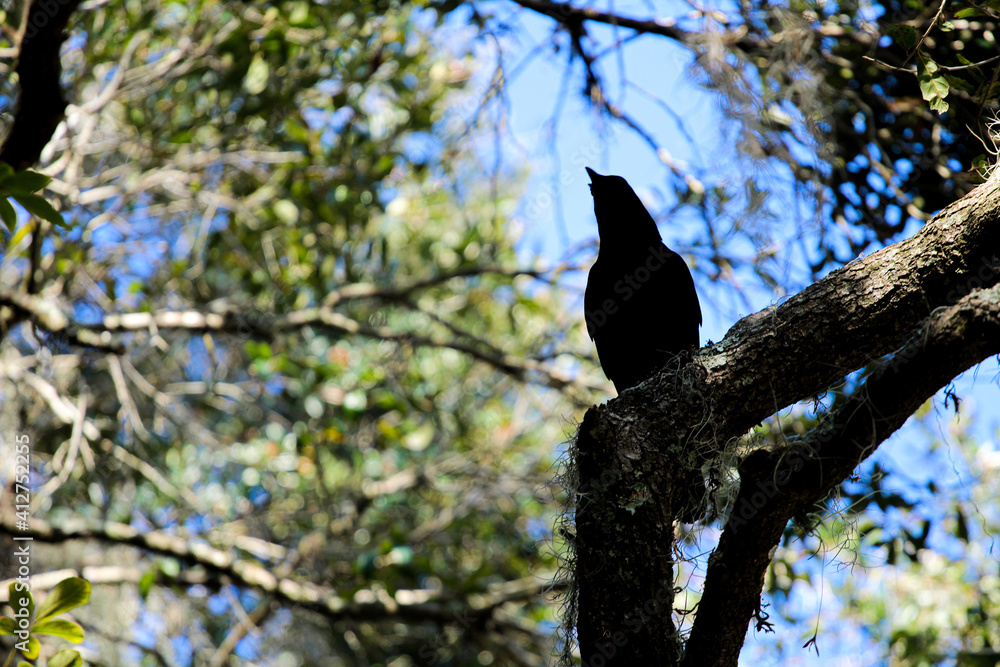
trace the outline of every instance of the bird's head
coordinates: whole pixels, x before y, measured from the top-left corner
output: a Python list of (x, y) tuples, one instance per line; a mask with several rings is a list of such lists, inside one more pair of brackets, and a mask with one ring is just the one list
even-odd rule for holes
[(631, 187), (623, 177), (614, 175), (602, 175), (587, 167), (585, 168), (591, 180), (590, 187), (591, 192), (596, 202), (600, 199), (608, 199), (610, 198), (621, 201), (626, 197), (637, 197)]
[(591, 180), (590, 188), (594, 201), (594, 208), (598, 223), (602, 243), (606, 243), (616, 238), (645, 242), (661, 239), (655, 223), (636, 193), (623, 177), (615, 175), (602, 175), (587, 167), (585, 168)]

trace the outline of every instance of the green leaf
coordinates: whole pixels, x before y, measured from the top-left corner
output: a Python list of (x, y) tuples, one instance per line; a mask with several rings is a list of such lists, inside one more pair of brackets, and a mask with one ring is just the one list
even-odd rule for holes
[(26, 657), (32, 660), (37, 659), (40, 652), (40, 643), (36, 637), (32, 634), (30, 634), (27, 641), (27, 650), (22, 652)]
[(84, 632), (81, 626), (74, 622), (63, 619), (56, 619), (50, 618), (36, 623), (31, 629), (32, 634), (40, 634), (60, 637), (74, 643), (79, 643), (83, 641), (84, 637)]
[(273, 204), (273, 211), (278, 218), (288, 226), (294, 225), (299, 220), (299, 211), (294, 202), (287, 199), (281, 199)]
[(15, 618), (18, 618), (16, 614), (22, 607), (27, 606), (28, 610), (28, 617), (31, 618), (34, 613), (35, 605), (32, 597), (30, 591), (18, 591), (17, 587), (20, 583), (15, 581), (10, 584), (8, 588), (8, 603), (15, 612)]
[(146, 570), (142, 575), (139, 581), (139, 594), (145, 601), (157, 580), (157, 570), (155, 567)]
[(6, 197), (0, 195), (0, 218), (7, 227), (12, 233), (16, 227), (17, 221), (16, 212)]
[(931, 109), (940, 113), (946, 113), (950, 108), (948, 103), (942, 98), (938, 97), (931, 100), (929, 105)]
[(79, 652), (72, 649), (63, 649), (48, 660), (48, 667), (83, 667), (83, 661)]
[(244, 82), (244, 89), (252, 95), (258, 95), (266, 89), (269, 75), (269, 68), (267, 62), (258, 54), (253, 59), (248, 69)]
[(24, 170), (7, 179), (3, 184), (4, 188), (13, 195), (29, 195), (43, 189), (51, 180), (51, 178), (42, 174), (29, 170)]
[(27, 224), (21, 226), (18, 230), (13, 233), (9, 242), (9, 247), (12, 247), (16, 246), (22, 242), (24, 238), (33, 232), (36, 226), (30, 219)]
[(919, 32), (912, 26), (904, 24), (894, 24), (887, 27), (887, 34), (902, 48), (908, 52), (916, 48), (919, 41)]
[(68, 228), (61, 214), (54, 209), (49, 202), (39, 195), (30, 194), (28, 195), (15, 195), (14, 199), (32, 214), (49, 222), (63, 228)]
[(0, 635), (13, 635), (17, 629), (17, 625), (13, 618), (6, 617), (0, 617)]
[(288, 19), (290, 25), (298, 27), (306, 26), (310, 24), (309, 18), (309, 5), (305, 2), (297, 2), (292, 4)]
[(956, 56), (960, 63), (964, 65), (973, 69), (977, 67), (976, 64), (964, 56), (960, 53), (955, 53)]
[(15, 174), (14, 170), (8, 163), (4, 162), (0, 162), (0, 186)]
[(971, 18), (975, 17), (984, 16), (989, 16), (986, 13), (976, 8), (968, 8), (959, 10), (955, 13), (954, 18), (959, 19)]
[(918, 57), (917, 66), (918, 71), (917, 76), (923, 99), (929, 102), (932, 109), (941, 113), (947, 112), (949, 107), (945, 99), (950, 91), (950, 87), (945, 77), (938, 74), (939, 68), (934, 61)]
[(173, 558), (165, 558), (160, 561), (160, 570), (170, 577), (174, 577), (179, 575), (181, 568), (179, 561)]
[(36, 622), (65, 612), (69, 610), (87, 603), (90, 599), (91, 585), (85, 578), (71, 577), (62, 581), (54, 587), (44, 602), (37, 610)]

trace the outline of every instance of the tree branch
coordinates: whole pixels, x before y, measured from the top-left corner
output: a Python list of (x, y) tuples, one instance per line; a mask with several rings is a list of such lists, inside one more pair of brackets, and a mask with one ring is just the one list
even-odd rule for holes
[[(104, 338), (88, 328), (71, 323), (55, 303), (37, 295), (9, 290), (0, 290), (0, 306), (7, 306), (18, 316), (27, 318), (40, 328), (51, 334), (64, 337), (67, 342), (80, 346), (99, 349), (120, 354), (124, 351), (119, 344), (111, 344), (110, 338)], [(11, 324), (8, 320), (7, 325)]]
[[(340, 313), (325, 305), (301, 310), (278, 316), (238, 312), (235, 306), (216, 313), (196, 310), (122, 313), (107, 315), (101, 325), (86, 325), (71, 322), (54, 304), (40, 297), (9, 291), (0, 291), (0, 303), (28, 316), (39, 326), (52, 334), (64, 336), (72, 343), (122, 353), (124, 347), (111, 341), (111, 334), (148, 330), (163, 330), (172, 329), (270, 339), (279, 332), (293, 331), (308, 326), (317, 326), (342, 333), (418, 347), (449, 348), (463, 353), (523, 382), (533, 381), (558, 391), (569, 387), (602, 392), (602, 387), (586, 384), (559, 370), (530, 359), (520, 359), (495, 349), (454, 340), (441, 340), (383, 326), (373, 327), (359, 322)], [(366, 284), (358, 285), (356, 289), (344, 288), (335, 294), (334, 302), (365, 297), (398, 299), (415, 290), (435, 284), (434, 278), (401, 288), (378, 288)], [(578, 396), (577, 401), (584, 405), (592, 404)], [(448, 279), (466, 274), (455, 274), (441, 279)]]
[(64, 116), (67, 103), (63, 98), (60, 83), (61, 68), (60, 51), (64, 31), (72, 14), (81, 0), (34, 0), (31, 4), (19, 35), (21, 39), (17, 72), (21, 91), (18, 100), (18, 109), (6, 140), (0, 152), (0, 160), (19, 170), (33, 166)]
[(661, 35), (683, 43), (688, 36), (687, 32), (677, 27), (674, 19), (650, 20), (643, 20), (631, 18), (583, 7), (575, 7), (569, 3), (555, 2), (548, 0), (512, 0), (518, 5), (550, 17), (563, 24), (579, 23), (585, 20), (631, 29), (637, 32)]
[(41, 542), (60, 543), (77, 539), (98, 541), (117, 545), (128, 544), (150, 552), (173, 557), (204, 567), (208, 572), (227, 577), (239, 585), (258, 589), (287, 604), (299, 605), (318, 613), (330, 620), (367, 620), (372, 621), (401, 619), (436, 622), (445, 625), (460, 622), (474, 623), (493, 616), (494, 610), (507, 603), (531, 600), (547, 591), (557, 589), (561, 585), (533, 576), (492, 586), (486, 593), (445, 600), (437, 590), (398, 590), (393, 596), (381, 590), (356, 593), (349, 599), (342, 598), (334, 589), (295, 579), (277, 577), (266, 568), (248, 560), (239, 559), (227, 551), (214, 548), (201, 541), (157, 531), (141, 531), (130, 525), (112, 522), (93, 525), (77, 522), (61, 525), (33, 519), (28, 530), (16, 529), (12, 517), (1, 517), (0, 533), (33, 538)]
[(902, 349), (881, 365), (848, 399), (805, 436), (775, 451), (756, 451), (740, 465), (741, 488), (717, 549), (709, 561), (705, 586), (683, 664), (688, 667), (711, 665), (736, 665), (750, 618), (758, 608), (771, 550), (778, 544), (788, 521), (797, 513), (822, 500), (925, 402), (960, 373), (1000, 351), (1000, 285), (987, 290), (977, 290), (950, 307), (936, 311)]
[(456, 278), (480, 277), (486, 275), (495, 275), (503, 277), (512, 277), (527, 276), (533, 278), (542, 278), (547, 271), (523, 269), (512, 270), (493, 266), (485, 267), (468, 267), (440, 274), (427, 278), (414, 281), (407, 285), (386, 287), (382, 287), (369, 283), (356, 283), (330, 292), (323, 302), (324, 306), (331, 307), (345, 301), (362, 298), (375, 298), (390, 301), (404, 301), (417, 291), (442, 284)]

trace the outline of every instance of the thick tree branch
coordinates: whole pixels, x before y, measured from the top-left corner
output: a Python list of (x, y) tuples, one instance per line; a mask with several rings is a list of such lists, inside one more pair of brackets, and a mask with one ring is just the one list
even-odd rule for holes
[(0, 152), (0, 160), (19, 170), (33, 166), (64, 116), (67, 103), (63, 98), (60, 83), (61, 66), (60, 53), (64, 31), (72, 14), (81, 0), (34, 0), (30, 5), (25, 23), (20, 32), (21, 38), (17, 70), (20, 93), (17, 112), (9, 134)]
[(787, 522), (798, 513), (823, 499), (925, 402), (960, 373), (1000, 351), (1000, 285), (987, 290), (977, 290), (950, 307), (937, 310), (902, 349), (881, 365), (848, 399), (804, 437), (772, 452), (756, 451), (740, 467), (741, 487), (718, 547), (709, 562), (705, 586), (683, 664), (690, 667), (736, 665), (752, 615), (759, 608), (760, 596), (771, 551), (778, 544)]

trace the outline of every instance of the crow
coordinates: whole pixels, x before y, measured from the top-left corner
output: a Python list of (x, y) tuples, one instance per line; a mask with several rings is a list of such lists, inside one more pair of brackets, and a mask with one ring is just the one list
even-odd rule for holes
[[(661, 369), (675, 355), (698, 347), (702, 315), (693, 280), (685, 261), (663, 243), (655, 222), (626, 180), (619, 176), (599, 174), (587, 167), (600, 239), (598, 258), (590, 271), (584, 301), (587, 329), (596, 346), (602, 368), (619, 393), (640, 383)], [(704, 484), (700, 470), (687, 469), (678, 485), (688, 497), (680, 496), (678, 514), (682, 522), (694, 523), (704, 507)]]
[(663, 243), (654, 221), (638, 197), (623, 177), (599, 175), (588, 167), (600, 239), (598, 258), (590, 271), (584, 301), (587, 330), (596, 345), (602, 368), (619, 393), (638, 384), (662, 368), (669, 359), (681, 352), (697, 348), (702, 315), (693, 280), (685, 261)]

